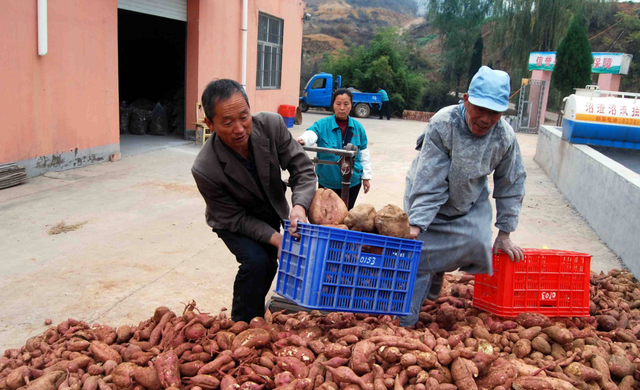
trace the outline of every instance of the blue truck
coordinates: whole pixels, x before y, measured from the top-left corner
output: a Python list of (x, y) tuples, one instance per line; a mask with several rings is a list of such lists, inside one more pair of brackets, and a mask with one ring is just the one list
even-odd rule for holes
[[(333, 91), (341, 87), (342, 79), (341, 75), (335, 76), (324, 72), (315, 75), (309, 80), (304, 89), (299, 102), (299, 107), (302, 112), (306, 112), (311, 107), (330, 109)], [(364, 118), (369, 116), (373, 108), (379, 110), (382, 105), (382, 95), (378, 93), (369, 93), (353, 92), (353, 107), (352, 111), (357, 117)]]

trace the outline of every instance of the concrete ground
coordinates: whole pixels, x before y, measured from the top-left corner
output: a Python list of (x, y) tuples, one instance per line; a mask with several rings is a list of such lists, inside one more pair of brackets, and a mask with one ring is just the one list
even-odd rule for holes
[[(142, 154), (142, 149), (116, 163), (104, 163), (62, 172), (54, 172), (29, 180), (26, 184), (0, 191), (0, 247), (2, 251), (0, 266), (0, 299), (3, 309), (0, 313), (0, 350), (22, 346), (28, 338), (45, 331), (44, 320), (50, 318), (56, 324), (69, 317), (112, 325), (133, 324), (150, 317), (157, 306), (164, 305), (181, 312), (184, 304), (193, 299), (201, 309), (216, 313), (223, 306), (230, 307), (237, 263), (225, 246), (207, 226), (204, 219), (204, 203), (195, 186), (189, 170), (200, 147), (180, 143)], [(536, 144), (536, 135), (518, 135), (528, 174), (527, 190), (518, 231), (512, 235), (515, 242), (523, 247), (538, 248), (544, 247), (587, 252), (593, 255), (592, 269), (597, 271), (620, 267), (616, 257), (572, 208), (533, 160)], [(413, 145), (426, 124), (419, 122), (371, 118), (362, 120), (368, 135), (374, 176), (370, 193), (359, 197), (358, 201), (381, 207), (389, 203), (402, 205), (405, 175), (416, 152)], [(291, 132), (297, 137), (309, 125), (327, 113), (306, 113), (303, 126), (295, 126)]]

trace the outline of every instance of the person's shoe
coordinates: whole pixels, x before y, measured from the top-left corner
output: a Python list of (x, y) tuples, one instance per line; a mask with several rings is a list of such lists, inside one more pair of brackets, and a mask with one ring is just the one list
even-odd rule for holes
[(434, 301), (439, 297), (443, 284), (444, 277), (444, 273), (439, 273), (434, 275), (434, 278), (427, 296), (427, 299)]
[(384, 118), (380, 117), (379, 120), (382, 120)]

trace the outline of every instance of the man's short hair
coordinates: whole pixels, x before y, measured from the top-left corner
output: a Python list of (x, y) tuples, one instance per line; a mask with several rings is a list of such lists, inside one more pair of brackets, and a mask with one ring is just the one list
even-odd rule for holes
[(248, 106), (250, 107), (247, 95), (242, 86), (236, 81), (229, 79), (219, 79), (211, 82), (207, 85), (202, 95), (201, 100), (202, 106), (206, 116), (211, 122), (215, 114), (215, 103), (219, 101), (224, 101), (229, 99), (236, 93), (240, 93), (244, 98)]
[(348, 89), (344, 88), (340, 88), (340, 89), (335, 90), (332, 96), (331, 103), (331, 109), (333, 109), (333, 107), (335, 100), (337, 96), (345, 94), (349, 97), (351, 105), (352, 103), (353, 105), (353, 96), (352, 92)]

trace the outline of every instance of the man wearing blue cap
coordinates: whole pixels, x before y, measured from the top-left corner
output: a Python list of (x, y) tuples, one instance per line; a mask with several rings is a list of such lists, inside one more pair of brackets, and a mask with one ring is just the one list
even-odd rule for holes
[(494, 187), (493, 192), (497, 211), (496, 226), (499, 232), (493, 246), (493, 251), (502, 250), (517, 262), (524, 257), (522, 250), (511, 242), (509, 236), (516, 228), (524, 194), (526, 173), (515, 134), (511, 127), (500, 115), (509, 108), (510, 79), (507, 73), (482, 66), (471, 82), (461, 104), (444, 108), (434, 115), (417, 142), (418, 155), (407, 174), (404, 207), (409, 217), (412, 236), (424, 242), (411, 307), (411, 315), (401, 318), (401, 325), (408, 326), (416, 324), (424, 298), (434, 300), (440, 295), (444, 273), (458, 270), (475, 273), (492, 273), (491, 250), (491, 232), (492, 209), (489, 199), (488, 176), (493, 172)]

